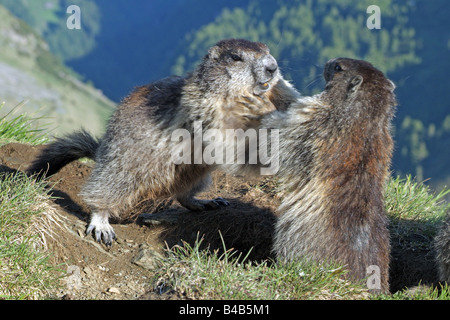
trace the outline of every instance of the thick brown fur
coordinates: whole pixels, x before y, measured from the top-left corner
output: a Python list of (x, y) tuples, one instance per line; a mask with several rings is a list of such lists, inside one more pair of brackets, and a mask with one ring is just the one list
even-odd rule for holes
[(439, 281), (446, 282), (450, 285), (450, 215), (448, 215), (446, 219), (442, 225), (435, 239), (436, 260), (438, 265), (439, 277)]
[[(270, 54), (267, 46), (261, 43), (238, 39), (221, 40), (210, 49), (197, 68), (186, 77), (173, 76), (138, 88), (121, 102), (108, 124), (106, 134), (99, 142), (84, 132), (75, 133), (48, 146), (30, 167), (29, 173), (55, 172), (67, 163), (83, 156), (93, 156), (96, 164), (81, 194), (84, 200), (92, 209), (92, 218), (86, 233), (95, 232), (96, 240), (110, 244), (115, 235), (108, 221), (111, 216), (121, 219), (142, 199), (174, 197), (185, 207), (192, 210), (209, 209), (228, 204), (224, 199), (208, 200), (197, 200), (194, 196), (211, 182), (209, 173), (217, 166), (202, 164), (174, 164), (171, 157), (179, 151), (180, 142), (170, 139), (175, 129), (184, 129), (190, 132), (191, 137), (186, 143), (191, 147), (194, 131), (194, 123), (201, 121), (201, 130), (214, 129), (222, 131), (235, 128), (247, 129), (258, 125), (263, 115), (274, 110), (277, 105), (283, 108), (299, 96), (290, 84), (284, 81), (278, 69), (276, 61)], [(240, 96), (253, 95), (266, 95), (272, 103), (257, 107), (249, 104), (245, 105), (234, 103)], [(90, 148), (79, 148), (84, 145)]]
[[(302, 97), (285, 112), (274, 112), (264, 117), (260, 129), (279, 129), (279, 157), (280, 165), (278, 175), (285, 196), (279, 208), (279, 218), (276, 224), (273, 250), (279, 260), (286, 261), (301, 259), (344, 264), (348, 269), (350, 278), (361, 280), (367, 276), (367, 267), (375, 265), (380, 269), (380, 285), (371, 292), (385, 292), (389, 290), (388, 276), (390, 249), (389, 236), (383, 198), (384, 186), (388, 176), (393, 146), (391, 135), (391, 121), (396, 103), (393, 83), (366, 61), (343, 58), (328, 61), (324, 69), (325, 89), (322, 93), (312, 97)], [(253, 166), (244, 169), (254, 170)]]

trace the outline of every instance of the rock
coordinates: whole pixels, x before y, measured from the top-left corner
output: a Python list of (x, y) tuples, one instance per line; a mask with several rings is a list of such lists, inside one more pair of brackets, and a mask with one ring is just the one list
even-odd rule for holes
[(79, 290), (82, 288), (81, 279), (81, 271), (79, 267), (75, 265), (69, 265), (67, 269), (66, 285), (69, 290)]
[(103, 271), (104, 272), (110, 271), (108, 270), (110, 269), (101, 265), (98, 265), (99, 270)]
[(86, 276), (90, 276), (91, 275), (93, 271), (91, 267), (90, 266), (86, 266), (83, 268), (84, 274), (85, 272)]
[(166, 210), (151, 214), (144, 214), (140, 215), (140, 218), (142, 222), (148, 225), (152, 225), (154, 226), (162, 224), (165, 224), (174, 225), (178, 223), (179, 214), (179, 210), (175, 209), (169, 209), (167, 210)]
[(155, 250), (145, 246), (141, 246), (137, 254), (133, 259), (132, 261), (133, 263), (142, 267), (145, 269), (149, 270), (154, 269), (157, 265), (157, 261), (163, 257)]
[(121, 293), (119, 289), (115, 287), (111, 287), (106, 290), (108, 293), (116, 294), (120, 294)]

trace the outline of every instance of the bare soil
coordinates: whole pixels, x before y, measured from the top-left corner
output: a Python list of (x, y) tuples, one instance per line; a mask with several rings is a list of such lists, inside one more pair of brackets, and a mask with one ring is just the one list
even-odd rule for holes
[[(52, 261), (68, 273), (62, 280), (62, 289), (55, 293), (55, 298), (68, 299), (174, 299), (183, 298), (172, 294), (161, 295), (156, 292), (152, 282), (152, 257), (163, 253), (164, 249), (185, 241), (192, 244), (200, 237), (204, 238), (202, 244), (213, 250), (223, 250), (222, 237), (227, 249), (232, 248), (245, 254), (252, 248), (249, 259), (258, 260), (270, 258), (274, 223), (276, 219), (276, 209), (281, 201), (275, 192), (276, 180), (269, 178), (250, 179), (246, 177), (231, 176), (219, 171), (213, 174), (213, 184), (210, 189), (198, 196), (203, 199), (222, 197), (229, 201), (230, 206), (214, 210), (196, 213), (182, 208), (177, 201), (166, 199), (141, 203), (132, 214), (133, 218), (113, 224), (118, 240), (109, 248), (95, 242), (91, 236), (86, 236), (85, 231), (89, 220), (90, 210), (78, 195), (83, 183), (90, 173), (93, 164), (76, 161), (68, 165), (49, 179), (49, 184), (56, 208), (65, 221), (62, 228), (55, 228), (55, 240), (49, 240), (49, 251), (52, 257)], [(406, 239), (397, 239), (392, 237), (391, 291), (395, 291), (405, 286), (411, 287), (417, 285), (421, 280), (423, 285), (432, 283), (436, 277), (436, 270), (429, 246), (408, 248), (405, 244)], [(26, 169), (42, 147), (13, 143), (0, 147), (0, 171), (13, 171)], [(427, 245), (431, 239), (425, 239)]]

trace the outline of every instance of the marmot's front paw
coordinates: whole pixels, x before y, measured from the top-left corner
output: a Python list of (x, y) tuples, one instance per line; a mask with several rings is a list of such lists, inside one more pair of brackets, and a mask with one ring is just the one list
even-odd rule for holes
[(105, 218), (100, 215), (96, 215), (94, 214), (88, 227), (86, 231), (87, 236), (94, 231), (95, 240), (99, 243), (103, 241), (106, 246), (111, 246), (113, 241), (117, 238), (113, 228), (109, 223), (107, 218)]

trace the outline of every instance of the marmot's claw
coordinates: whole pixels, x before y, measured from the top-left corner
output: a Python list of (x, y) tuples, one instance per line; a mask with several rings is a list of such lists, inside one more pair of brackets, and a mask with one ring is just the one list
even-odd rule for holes
[(92, 219), (92, 220), (87, 229), (86, 232), (87, 235), (91, 234), (94, 230), (94, 236), (96, 241), (100, 243), (101, 243), (103, 238), (103, 243), (107, 246), (111, 246), (113, 242), (116, 238), (116, 235), (113, 228), (112, 227), (109, 223), (104, 223), (104, 221), (100, 221), (97, 219)]
[(193, 211), (197, 211), (210, 210), (217, 209), (221, 206), (229, 206), (229, 202), (226, 200), (220, 197), (210, 200), (202, 200), (194, 198), (190, 198), (188, 202), (184, 201), (180, 203), (187, 208)]
[(221, 197), (217, 197), (219, 198), (215, 198), (214, 200), (211, 200), (222, 206), (229, 206), (230, 204), (229, 202)]
[(229, 206), (229, 202), (224, 199), (220, 197), (210, 200), (200, 200), (203, 205), (205, 210), (216, 209), (220, 207), (221, 206)]
[(113, 240), (117, 239), (116, 238), (115, 232), (112, 230), (108, 232), (96, 230), (95, 233), (95, 238), (98, 243), (101, 243), (103, 237), (103, 243), (107, 246), (109, 247), (112, 246)]

